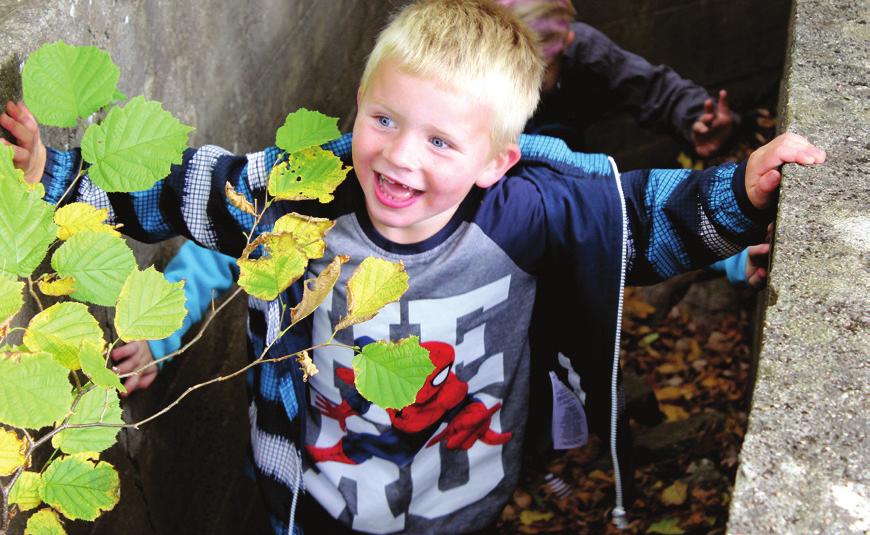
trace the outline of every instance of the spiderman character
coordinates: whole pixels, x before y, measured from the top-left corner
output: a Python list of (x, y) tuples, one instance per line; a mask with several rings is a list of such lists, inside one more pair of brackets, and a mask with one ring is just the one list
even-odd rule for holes
[[(433, 341), (420, 344), (427, 350), (434, 368), (419, 391), (413, 404), (400, 410), (387, 409), (392, 426), (384, 428), (380, 435), (347, 431), (347, 418), (367, 413), (371, 404), (361, 396), (354, 386), (354, 371), (350, 368), (336, 368), (342, 402), (338, 405), (319, 395), (314, 403), (322, 415), (335, 420), (346, 435), (334, 445), (329, 447), (307, 446), (307, 450), (316, 462), (332, 461), (349, 464), (359, 464), (373, 457), (388, 459), (401, 466), (407, 465), (421, 448), (443, 443), (446, 448), (468, 450), (478, 441), (491, 445), (504, 444), (512, 438), (512, 432), (500, 433), (490, 429), (492, 416), (501, 408), (501, 402), (488, 409), (480, 400), (468, 395), (468, 385), (459, 378), (453, 370), (455, 351), (451, 344)], [(355, 341), (361, 347), (373, 342), (372, 338), (362, 337)], [(447, 425), (441, 432), (432, 436), (439, 425), (446, 421)]]

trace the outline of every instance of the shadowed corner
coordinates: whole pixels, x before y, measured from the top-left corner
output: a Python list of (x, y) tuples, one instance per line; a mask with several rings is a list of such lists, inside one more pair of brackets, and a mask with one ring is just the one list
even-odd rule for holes
[[(0, 105), (5, 105), (5, 102), (12, 100), (16, 102), (22, 98), (22, 91), (21, 78), (19, 74), (19, 66), (21, 62), (21, 58), (14, 54), (0, 66)], [(10, 134), (0, 126), (0, 136), (9, 141), (14, 141)]]

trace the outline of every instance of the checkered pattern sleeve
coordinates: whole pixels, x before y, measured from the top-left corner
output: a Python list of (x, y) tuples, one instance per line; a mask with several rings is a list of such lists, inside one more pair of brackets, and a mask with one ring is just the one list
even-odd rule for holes
[(633, 256), (629, 276), (629, 284), (652, 283), (733, 255), (747, 245), (762, 242), (767, 224), (772, 220), (773, 210), (759, 210), (752, 206), (745, 191), (745, 164), (727, 164), (701, 171), (683, 169), (634, 171), (623, 173), (621, 178), (626, 199)]
[[(208, 145), (195, 149), (188, 149), (184, 154), (182, 164), (173, 166), (168, 176), (148, 190), (130, 193), (106, 192), (97, 187), (86, 174), (73, 185), (70, 192), (63, 196), (78, 174), (81, 164), (81, 156), (78, 150), (66, 152), (49, 149), (45, 175), (42, 181), (46, 188), (46, 200), (53, 203), (78, 201), (109, 210), (109, 223), (122, 224), (126, 234), (140, 241), (155, 242), (182, 235), (206, 247), (235, 256), (240, 254), (246, 242), (243, 232), (250, 232), (255, 219), (233, 206), (227, 199), (224, 191), (227, 181), (251, 202), (263, 207), (268, 174), (280, 151), (273, 147), (260, 152), (241, 156), (233, 155), (219, 147)], [(266, 229), (258, 228), (258, 233)]]

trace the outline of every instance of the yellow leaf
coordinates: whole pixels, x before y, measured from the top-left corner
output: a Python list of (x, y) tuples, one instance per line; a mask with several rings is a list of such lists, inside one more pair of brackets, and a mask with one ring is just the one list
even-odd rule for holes
[(660, 410), (664, 413), (666, 417), (666, 421), (671, 422), (686, 420), (689, 416), (689, 414), (686, 410), (679, 406), (667, 404), (660, 404)]
[(348, 281), (348, 314), (339, 323), (335, 329), (337, 331), (372, 318), (386, 305), (399, 299), (408, 288), (408, 276), (402, 262), (390, 262), (386, 260), (373, 257), (368, 257), (362, 262)]
[(554, 515), (550, 512), (543, 512), (537, 511), (525, 510), (520, 513), (520, 520), (521, 524), (526, 525), (530, 525), (539, 522), (544, 521), (548, 521), (552, 519)]
[(304, 290), (302, 299), (299, 304), (290, 310), (292, 323), (296, 323), (309, 315), (323, 302), (335, 285), (341, 274), (341, 266), (350, 259), (346, 256), (336, 256), (330, 264), (320, 273), (316, 279), (309, 279), (304, 282)]
[(693, 165), (692, 158), (685, 153), (681, 151), (676, 158), (681, 168), (692, 168)]
[(8, 476), (24, 464), (25, 460), (26, 445), (25, 442), (19, 439), (17, 434), (11, 431), (0, 429), (0, 476)]
[(108, 215), (108, 208), (98, 209), (84, 203), (78, 202), (66, 205), (55, 212), (54, 219), (58, 227), (57, 235), (60, 240), (67, 240), (76, 233), (87, 230), (93, 231), (110, 233), (115, 235), (119, 234), (113, 226), (104, 223)]
[[(304, 251), (297, 244), (293, 236), (288, 233), (275, 234), (271, 233), (264, 233), (246, 247), (238, 261), (240, 272), (238, 283), (248, 294), (263, 300), (270, 301), (274, 299), (283, 291), (304, 274), (308, 261)], [(260, 245), (264, 246), (268, 254), (256, 259), (247, 258)]]
[(9, 497), (9, 503), (18, 505), (20, 510), (25, 511), (35, 508), (42, 502), (40, 495), (40, 489), (42, 485), (41, 475), (37, 472), (23, 471), (11, 489)]
[(656, 368), (657, 372), (664, 375), (675, 374), (685, 370), (686, 366), (681, 363), (666, 363), (661, 365)]
[(677, 386), (667, 386), (669, 387), (658, 388), (654, 388), (654, 392), (657, 399), (661, 401), (677, 399), (683, 397), (683, 392), (681, 388)]
[(595, 469), (587, 476), (591, 479), (598, 480), (606, 482), (612, 482), (613, 480), (612, 475), (605, 472), (599, 469)]
[(318, 218), (301, 215), (295, 213), (291, 213), (283, 216), (275, 222), (272, 232), (276, 234), (287, 233), (291, 234), (310, 260), (323, 257), (326, 245), (323, 239), (336, 223), (328, 219)]
[(687, 496), (688, 486), (685, 482), (677, 481), (663, 490), (661, 497), (661, 502), (665, 505), (681, 505), (686, 502)]
[(237, 192), (232, 186), (230, 182), (226, 182), (225, 189), (225, 194), (232, 205), (244, 212), (257, 217), (257, 214), (253, 204), (248, 201), (247, 198)]
[(65, 296), (70, 295), (75, 292), (75, 279), (72, 277), (64, 277), (58, 278), (56, 274), (53, 274), (39, 280), (38, 283), (39, 290), (44, 294), (48, 296)]

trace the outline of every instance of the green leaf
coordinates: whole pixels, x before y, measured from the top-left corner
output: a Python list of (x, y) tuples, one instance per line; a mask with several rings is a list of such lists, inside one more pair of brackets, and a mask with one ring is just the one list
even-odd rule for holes
[(428, 376), (434, 369), (428, 351), (419, 344), (419, 337), (412, 336), (397, 342), (380, 341), (364, 346), (361, 352), (353, 358), (352, 363), (355, 374), (355, 385), (360, 394), (370, 401), (383, 408), (401, 409), (415, 402), (416, 396)]
[(23, 171), (15, 167), (14, 162), (14, 151), (11, 146), (8, 146), (0, 144), (0, 181), (4, 181), (9, 180), (23, 185), (25, 183)]
[(67, 535), (59, 517), (53, 510), (47, 508), (39, 511), (29, 518), (23, 535)]
[(17, 314), (23, 305), (23, 293), (24, 283), (19, 281), (11, 280), (0, 273), (0, 327)]
[(82, 371), (88, 376), (95, 385), (106, 388), (110, 388), (126, 392), (126, 390), (122, 384), (118, 375), (106, 367), (106, 360), (101, 349), (87, 343), (82, 343), (79, 357)]
[[(248, 294), (263, 300), (273, 300), (284, 290), (304, 274), (308, 259), (304, 251), (297, 243), (293, 236), (287, 233), (278, 234), (264, 233), (246, 247), (238, 261), (240, 272), (238, 283)], [(265, 245), (268, 255), (257, 259), (251, 259), (247, 257), (260, 245)]]
[(113, 101), (117, 92), (116, 85), (120, 77), (120, 70), (113, 62), (107, 53), (93, 46), (73, 46), (60, 41), (42, 46), (31, 54), (25, 64), (22, 74), (22, 82), (25, 103), (42, 124), (63, 127), (75, 127), (78, 118), (84, 118)]
[(71, 296), (78, 300), (105, 306), (115, 306), (122, 287), (130, 273), (136, 269), (136, 262), (132, 251), (122, 237), (102, 232), (84, 231), (72, 236), (57, 249), (53, 255), (51, 265), (61, 277), (74, 277), (76, 290)]
[(96, 319), (91, 315), (86, 306), (80, 303), (68, 302), (63, 302), (53, 305), (32, 318), (24, 334), (24, 344), (34, 352), (44, 351), (50, 354), (61, 364), (72, 371), (80, 368), (79, 353), (82, 343), (90, 344), (102, 350), (104, 343), (102, 336), (102, 331)]
[(9, 503), (18, 505), (19, 509), (25, 511), (37, 507), (42, 501), (41, 497), (42, 481), (40, 474), (36, 472), (23, 471), (18, 478), (12, 488), (9, 497)]
[(22, 428), (37, 429), (52, 424), (66, 415), (72, 402), (68, 377), (69, 371), (58, 363), (48, 353), (17, 353), (0, 357), (0, 423)]
[(663, 490), (661, 497), (661, 500), (664, 505), (673, 506), (681, 505), (687, 501), (688, 485), (684, 482), (680, 481), (676, 481), (672, 484)]
[(40, 191), (29, 191), (14, 179), (0, 177), (0, 273), (25, 278), (30, 276), (44, 258), (49, 246), (54, 240), (57, 228), (52, 219), (54, 207), (42, 200)]
[(313, 147), (290, 154), (287, 160), (277, 164), (272, 168), (268, 181), (268, 193), (279, 200), (307, 200), (316, 199), (323, 203), (332, 202), (334, 189), (343, 181), (351, 168), (342, 166), (341, 160), (331, 152), (317, 147)]
[(114, 323), (119, 337), (126, 342), (137, 340), (153, 340), (165, 338), (180, 328), (187, 313), (185, 306), (184, 281), (173, 283), (168, 282), (163, 275), (152, 266), (143, 271), (133, 270), (127, 279), (120, 293), (116, 307)]
[(273, 234), (287, 233), (291, 234), (309, 259), (321, 258), (325, 252), (326, 246), (324, 239), (325, 235), (336, 225), (332, 220), (301, 215), (294, 213), (289, 213), (279, 218), (275, 223), (272, 230)]
[(320, 306), (332, 290), (340, 277), (342, 265), (349, 261), (349, 257), (345, 256), (336, 256), (330, 264), (318, 275), (316, 279), (309, 279), (304, 282), (304, 287), (303, 296), (298, 305), (291, 309), (291, 319), (293, 323), (297, 323), (312, 313), (316, 308)]
[[(67, 423), (77, 425), (81, 424), (102, 423), (123, 425), (119, 398), (116, 391), (102, 388), (94, 388), (83, 395)], [(53, 446), (67, 454), (84, 453), (99, 453), (115, 444), (120, 427), (90, 427), (77, 429), (67, 429), (53, 436), (51, 441)]]
[(348, 281), (348, 314), (336, 327), (336, 331), (372, 318), (387, 304), (398, 300), (408, 288), (408, 276), (401, 261), (396, 263), (373, 257), (367, 257), (358, 267)]
[(284, 123), (276, 133), (276, 146), (289, 154), (299, 150), (320, 145), (337, 138), (341, 135), (337, 125), (338, 118), (329, 117), (319, 112), (301, 108), (287, 116)]
[(679, 527), (679, 518), (666, 518), (650, 525), (645, 534), (675, 535), (681, 535), (685, 533), (683, 529)]
[(8, 476), (24, 464), (25, 458), (26, 444), (18, 436), (15, 432), (0, 428), (0, 476)]
[(146, 100), (142, 96), (133, 98), (124, 108), (112, 108), (103, 123), (89, 126), (82, 140), (82, 157), (91, 164), (87, 174), (95, 184), (107, 192), (129, 192), (149, 189), (159, 180), (168, 175), (172, 164), (182, 164), (182, 154), (187, 145), (188, 137), (193, 128), (182, 124), (171, 114), (163, 109), (160, 103)]
[(68, 456), (57, 459), (50, 464), (43, 474), (44, 489), (43, 498), (45, 502), (61, 512), (66, 517), (72, 519), (94, 520), (102, 511), (111, 510), (118, 501), (120, 493), (118, 474), (111, 464), (104, 462), (94, 463), (81, 456)]

